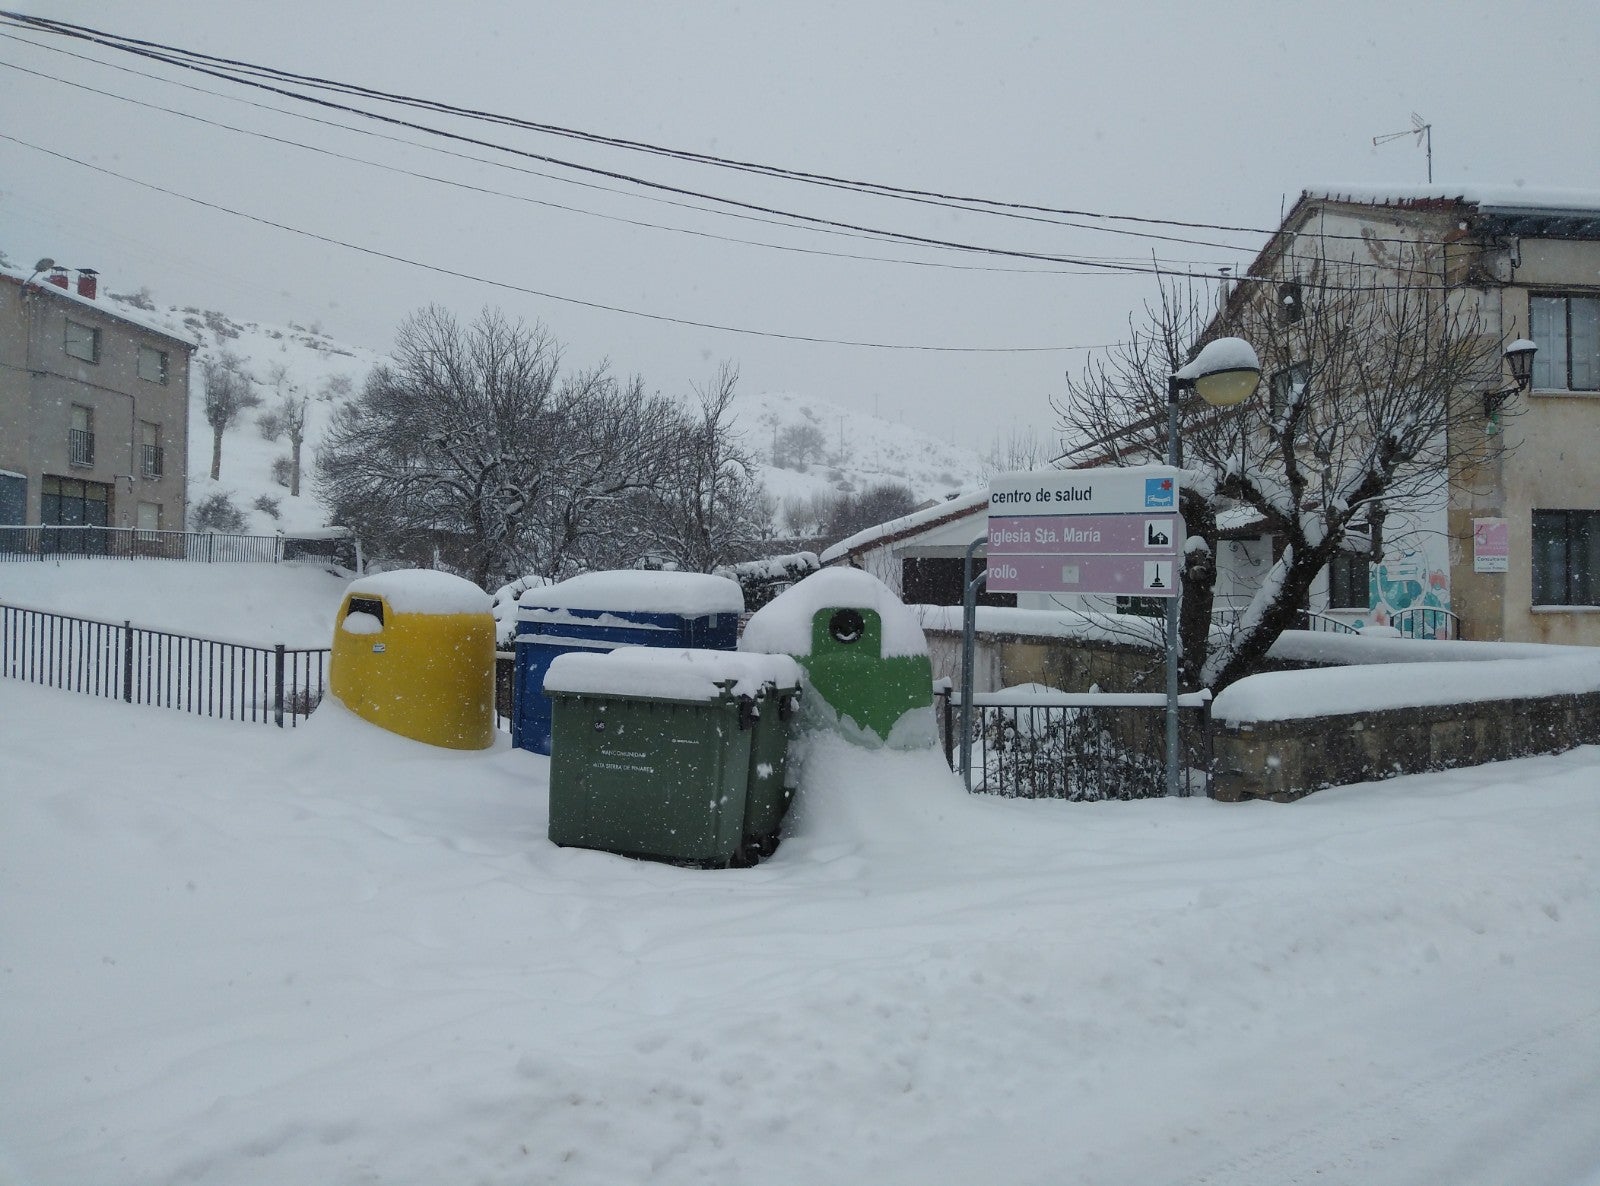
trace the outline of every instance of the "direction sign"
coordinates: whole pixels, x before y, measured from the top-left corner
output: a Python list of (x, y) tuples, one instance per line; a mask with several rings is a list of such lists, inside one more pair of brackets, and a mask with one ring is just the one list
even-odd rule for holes
[(995, 592), (1079, 593), (1092, 595), (1172, 597), (1178, 595), (1178, 560), (1185, 537), (1184, 523), (1178, 515), (1178, 471), (1165, 467), (1149, 466), (1099, 470), (1049, 471), (1003, 475), (992, 482), (987, 536), (988, 588)]

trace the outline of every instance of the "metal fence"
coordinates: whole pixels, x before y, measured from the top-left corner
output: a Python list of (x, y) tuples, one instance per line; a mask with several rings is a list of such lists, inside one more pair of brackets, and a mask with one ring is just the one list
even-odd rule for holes
[[(1064, 799), (1070, 801), (1125, 800), (1165, 796), (1165, 697), (1160, 694), (1086, 694), (1000, 692), (974, 694), (972, 699), (971, 790), (1008, 797)], [(1188, 694), (1180, 697), (1180, 795), (1212, 794), (1213, 747), (1208, 694)], [(961, 770), (961, 697), (957, 691), (939, 695), (941, 730), (945, 756), (952, 769)]]
[(1436, 640), (1459, 639), (1461, 635), (1459, 616), (1447, 609), (1421, 606), (1414, 606), (1394, 612), (1391, 623), (1404, 637)]
[(28, 526), (0, 526), (0, 561), (29, 561), (68, 558), (174, 559), (195, 562), (249, 562), (272, 563), (280, 559), (284, 537), (89, 526), (32, 525)]
[(204, 563), (270, 563), (298, 559), (326, 560), (353, 569), (360, 567), (359, 542), (352, 536), (329, 536), (257, 535), (151, 530), (113, 527), (41, 525), (22, 526), (0, 525), (0, 561), (46, 561), (61, 558), (162, 559)]
[(328, 649), (261, 646), (208, 639), (0, 604), (0, 676), (100, 697), (169, 708), (217, 718), (294, 727), (316, 707), (325, 692)]

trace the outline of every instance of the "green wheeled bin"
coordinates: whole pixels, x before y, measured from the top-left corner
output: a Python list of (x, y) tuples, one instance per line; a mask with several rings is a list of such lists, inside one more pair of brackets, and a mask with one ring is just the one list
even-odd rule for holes
[(806, 675), (805, 717), (809, 723), (836, 730), (857, 743), (911, 749), (935, 744), (932, 671), (921, 623), (879, 579), (861, 570), (831, 567), (808, 577), (774, 599), (749, 620), (740, 641), (740, 649), (793, 655)]
[(767, 665), (771, 668), (756, 702), (757, 712), (751, 742), (745, 829), (745, 850), (767, 857), (777, 849), (782, 822), (793, 800), (796, 788), (791, 777), (792, 767), (788, 761), (789, 729), (799, 711), (802, 679), (800, 667), (786, 656), (761, 656), (777, 661)]
[[(761, 727), (763, 700), (776, 709), (773, 690), (787, 678), (790, 688), (799, 684), (792, 662), (781, 656), (759, 656), (720, 651), (626, 648), (607, 653), (573, 653), (555, 658), (544, 684), (553, 706), (549, 837), (555, 844), (704, 867), (740, 866), (759, 860), (760, 844), (747, 819), (752, 776), (770, 760), (753, 761), (752, 752), (770, 753), (772, 744)], [(764, 785), (757, 793), (763, 824), (775, 809)], [(778, 821), (786, 801), (775, 808)]]

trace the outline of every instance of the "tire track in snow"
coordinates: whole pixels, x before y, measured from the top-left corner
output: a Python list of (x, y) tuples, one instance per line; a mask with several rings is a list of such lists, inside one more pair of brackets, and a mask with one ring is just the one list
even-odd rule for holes
[(1171, 1180), (1173, 1186), (1294, 1186), (1304, 1183), (1448, 1182), (1455, 1186), (1512, 1182), (1585, 1183), (1600, 1165), (1600, 1136), (1591, 1119), (1600, 1113), (1600, 1078), (1595, 1071), (1600, 1050), (1600, 1009), (1539, 1030), (1517, 1041), (1414, 1078), (1199, 1173)]

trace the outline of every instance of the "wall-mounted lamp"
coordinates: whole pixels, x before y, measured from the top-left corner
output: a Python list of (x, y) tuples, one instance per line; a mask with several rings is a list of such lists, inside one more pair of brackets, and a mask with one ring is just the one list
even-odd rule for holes
[(1524, 337), (1513, 342), (1504, 350), (1504, 357), (1514, 382), (1512, 386), (1485, 393), (1483, 398), (1484, 416), (1492, 421), (1497, 417), (1500, 409), (1507, 399), (1528, 388), (1531, 380), (1531, 370), (1538, 345)]

